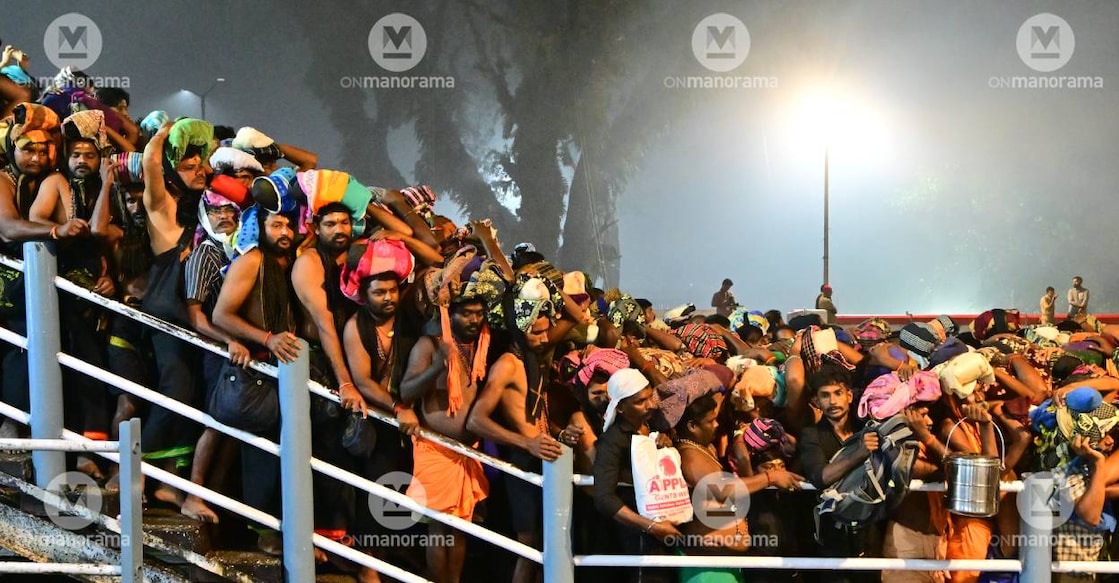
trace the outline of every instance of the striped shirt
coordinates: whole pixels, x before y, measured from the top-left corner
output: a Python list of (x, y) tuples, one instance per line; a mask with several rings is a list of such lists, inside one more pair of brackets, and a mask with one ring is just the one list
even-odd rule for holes
[(188, 303), (197, 303), (202, 305), (203, 314), (211, 318), (224, 278), (222, 271), (229, 263), (223, 249), (211, 239), (206, 239), (191, 252), (184, 266), (184, 276), (185, 298)]

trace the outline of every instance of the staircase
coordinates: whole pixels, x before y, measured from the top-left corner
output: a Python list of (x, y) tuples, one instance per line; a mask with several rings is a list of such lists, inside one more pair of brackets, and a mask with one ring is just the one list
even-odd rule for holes
[[(0, 452), (0, 553), (7, 555), (0, 559), (16, 561), (119, 564), (119, 534), (105, 524), (103, 519), (116, 517), (119, 507), (119, 494), (114, 491), (102, 491), (100, 510), (81, 508), (85, 512), (78, 514), (93, 522), (90, 526), (75, 530), (62, 528), (50, 520), (43, 503), (44, 492), (34, 485), (30, 453), (22, 452)], [(217, 528), (186, 517), (174, 510), (153, 507), (145, 509), (143, 517), (144, 545), (144, 579), (155, 583), (222, 582), (283, 582), (281, 558), (250, 550), (228, 550), (216, 548)], [(326, 583), (348, 583), (354, 581), (353, 576), (342, 574), (320, 574), (315, 581)], [(69, 576), (75, 580), (117, 582), (116, 577), (94, 576)], [(221, 524), (222, 531), (247, 531), (242, 524)], [(75, 504), (82, 504), (77, 492), (68, 498)], [(249, 548), (247, 537), (233, 546)]]

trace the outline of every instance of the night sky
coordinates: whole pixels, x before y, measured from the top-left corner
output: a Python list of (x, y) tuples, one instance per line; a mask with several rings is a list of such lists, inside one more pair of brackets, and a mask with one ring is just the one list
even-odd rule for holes
[[(820, 120), (830, 118), (831, 279), (840, 313), (963, 312), (1010, 306), (1033, 312), (1047, 284), (1058, 288), (1058, 312), (1073, 275), (1083, 275), (1094, 312), (1119, 310), (1119, 276), (1115, 269), (1119, 118), (1119, 3), (1002, 1), (943, 3), (909, 1), (787, 2), (692, 2), (679, 11), (653, 2), (613, 2), (602, 27), (617, 34), (617, 43), (642, 47), (602, 90), (656, 104), (631, 124), (666, 124), (667, 130), (648, 142), (616, 199), (622, 288), (663, 308), (690, 300), (704, 307), (724, 276), (734, 279), (738, 301), (753, 309), (809, 307), (821, 282), (824, 139)], [(355, 76), (386, 75), (370, 56), (368, 31), (382, 15), (415, 12), (409, 2), (382, 2), (353, 8), (349, 2), (8, 2), (0, 38), (30, 53), (32, 75), (45, 78), (57, 72), (44, 53), (44, 34), (55, 17), (77, 11), (95, 22), (104, 38), (101, 56), (86, 71), (96, 77), (128, 77), (134, 118), (158, 108), (176, 115), (199, 115), (198, 97), (218, 76), (227, 79), (207, 95), (207, 118), (219, 124), (256, 127), (278, 140), (318, 152), (322, 168), (339, 168), (344, 137), (361, 137), (377, 113), (377, 89), (355, 89), (321, 81), (324, 68)], [(488, 35), (509, 34), (506, 2), (453, 2), (437, 22), (419, 20), (438, 51), (427, 55), (439, 73), (456, 76), (455, 89), (428, 90), (454, 102), (456, 128), (446, 129), (476, 156), (508, 144), (502, 106), (483, 76), (468, 31), (470, 18)], [(672, 78), (723, 76), (701, 65), (692, 53), (692, 34), (704, 16), (721, 12), (739, 18), (750, 33), (749, 53), (728, 75), (773, 80), (776, 88), (682, 89), (634, 75), (653, 68)], [(1015, 41), (1024, 22), (1038, 13), (1055, 13), (1069, 25), (1043, 49), (1066, 56), (1076, 40), (1068, 62), (1053, 72), (1034, 71), (1020, 55)], [(393, 168), (342, 167), (369, 185), (392, 186), (386, 174), (414, 182), (422, 144), (410, 119), (399, 119), (388, 141)], [(537, 2), (530, 20), (542, 28), (561, 21), (569, 5), (564, 2)], [(352, 99), (357, 91), (368, 112), (341, 123), (327, 113), (334, 99)], [(1087, 80), (1088, 88), (1013, 88), (1000, 85), (1067, 76)], [(510, 53), (512, 87), (534, 62)], [(819, 102), (838, 104), (821, 119), (805, 103)], [(438, 209), (459, 220), (460, 208), (445, 201)], [(547, 46), (553, 56), (571, 47)]]

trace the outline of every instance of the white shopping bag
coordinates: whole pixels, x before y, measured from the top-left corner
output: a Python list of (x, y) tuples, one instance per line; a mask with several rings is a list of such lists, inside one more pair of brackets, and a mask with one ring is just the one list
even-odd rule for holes
[(657, 432), (645, 436), (636, 433), (631, 439), (631, 465), (638, 511), (642, 516), (654, 520), (661, 520), (680, 525), (693, 519), (693, 511), (688, 485), (682, 473), (680, 453), (674, 447), (658, 449), (656, 444)]

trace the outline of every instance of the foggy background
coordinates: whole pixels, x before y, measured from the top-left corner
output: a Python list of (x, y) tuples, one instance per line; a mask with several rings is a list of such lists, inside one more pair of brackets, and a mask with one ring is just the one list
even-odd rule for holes
[[(1046, 285), (1057, 287), (1059, 313), (1073, 274), (1084, 276), (1092, 312), (1119, 311), (1114, 264), (1117, 173), (1119, 3), (993, 1), (944, 4), (914, 1), (782, 2), (525, 2), (516, 0), (395, 2), (17, 2), (5, 1), (0, 39), (29, 53), (33, 77), (57, 73), (44, 54), (44, 31), (57, 16), (76, 11), (94, 20), (104, 37), (102, 55), (86, 72), (95, 77), (128, 77), (133, 118), (164, 108), (173, 116), (199, 116), (199, 97), (219, 76), (227, 79), (206, 97), (207, 118), (215, 124), (256, 127), (277, 140), (317, 152), (321, 168), (345, 169), (367, 185), (429, 184), (442, 196), (437, 210), (455, 219), (494, 217), (504, 248), (529, 240), (564, 270), (579, 269), (663, 308), (691, 300), (704, 308), (724, 277), (733, 278), (738, 302), (752, 309), (811, 307), (822, 278), (823, 151), (817, 120), (801, 108), (807, 96), (831, 94), (850, 104), (830, 141), (831, 279), (840, 313), (971, 312), (1002, 306), (1034, 312)], [(344, 77), (389, 76), (369, 56), (369, 32), (379, 17), (402, 11), (421, 22), (429, 43), (422, 63), (400, 76), (454, 76), (454, 89), (369, 89), (344, 87)], [(692, 30), (710, 13), (731, 13), (748, 27), (751, 43), (746, 62), (727, 75), (774, 78), (777, 88), (693, 89), (667, 87), (665, 77), (721, 76), (704, 68), (692, 54)], [(1022, 22), (1043, 11), (1063, 17), (1075, 33), (1075, 54), (1059, 72), (1037, 73), (1020, 60), (1015, 41)], [(992, 89), (991, 77), (1100, 76), (1101, 89)]]

